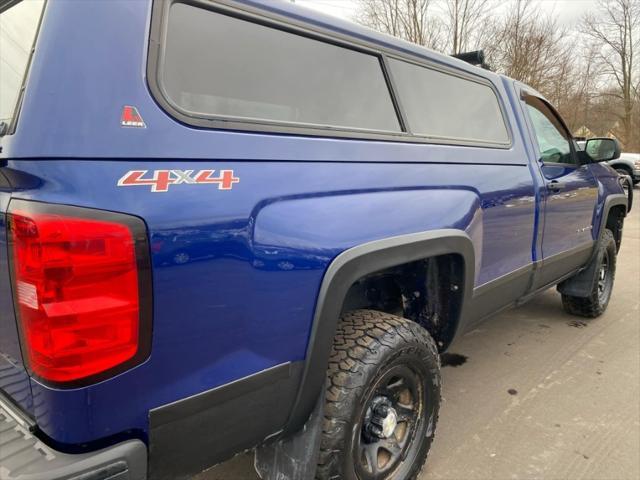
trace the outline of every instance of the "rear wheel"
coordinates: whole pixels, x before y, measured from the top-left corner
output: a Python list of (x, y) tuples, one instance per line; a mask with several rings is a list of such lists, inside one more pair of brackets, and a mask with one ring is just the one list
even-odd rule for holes
[(594, 270), (593, 286), (590, 294), (586, 297), (578, 297), (562, 294), (562, 301), (565, 311), (571, 314), (585, 317), (594, 318), (604, 313), (608, 305), (611, 295), (615, 276), (617, 248), (613, 233), (607, 228), (603, 233), (597, 254), (593, 261), (597, 263)]
[(325, 411), (317, 478), (323, 480), (334, 479), (357, 480), (408, 480), (416, 477), (424, 464), (432, 441), (440, 403), (440, 365), (436, 345), (428, 333), (416, 323), (385, 313), (368, 310), (359, 310), (343, 316), (335, 338), (328, 370)]

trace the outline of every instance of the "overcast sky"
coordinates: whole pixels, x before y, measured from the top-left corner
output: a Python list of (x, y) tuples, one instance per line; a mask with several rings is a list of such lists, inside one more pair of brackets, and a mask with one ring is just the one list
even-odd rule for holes
[[(551, 14), (556, 15), (560, 23), (567, 26), (573, 25), (579, 18), (583, 12), (593, 10), (598, 0), (533, 0), (539, 4), (542, 10)], [(333, 15), (351, 20), (358, 8), (358, 0), (295, 0), (295, 3)], [(495, 0), (497, 5), (508, 5), (508, 1)]]

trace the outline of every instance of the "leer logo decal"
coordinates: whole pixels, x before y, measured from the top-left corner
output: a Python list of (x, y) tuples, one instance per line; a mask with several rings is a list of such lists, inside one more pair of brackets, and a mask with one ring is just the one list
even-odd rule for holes
[(146, 124), (139, 113), (136, 107), (127, 105), (123, 107), (120, 120), (121, 126), (125, 127), (146, 128)]
[(151, 192), (167, 192), (170, 185), (187, 184), (217, 184), (219, 190), (231, 190), (235, 183), (239, 183), (240, 179), (234, 176), (234, 170), (220, 170), (217, 176), (214, 176), (215, 170), (201, 170), (194, 174), (194, 170), (156, 170), (152, 171), (152, 177), (146, 177), (149, 171), (147, 170), (134, 170), (126, 173), (118, 182), (117, 186), (129, 186), (144, 185), (151, 186)]

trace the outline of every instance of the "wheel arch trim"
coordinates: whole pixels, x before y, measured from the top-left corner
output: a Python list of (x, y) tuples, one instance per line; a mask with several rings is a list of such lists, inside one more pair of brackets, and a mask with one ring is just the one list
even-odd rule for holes
[(597, 244), (600, 237), (606, 227), (609, 216), (613, 207), (620, 206), (624, 206), (625, 210), (625, 217), (630, 210), (629, 207), (629, 198), (623, 193), (618, 193), (614, 194), (610, 194), (606, 196), (599, 221), (599, 228), (596, 239), (596, 244), (593, 250), (597, 250)]
[(331, 347), (344, 300), (349, 289), (357, 280), (369, 274), (388, 268), (423, 259), (450, 254), (458, 255), (463, 259), (462, 303), (458, 316), (454, 320), (456, 330), (464, 313), (464, 308), (472, 297), (475, 277), (475, 254), (471, 238), (464, 231), (456, 229), (441, 229), (386, 238), (362, 244), (344, 251), (333, 260), (326, 271), (319, 291), (306, 356), (304, 370), (297, 396), (291, 411), (284, 433), (293, 433), (303, 425), (314, 406), (319, 393), (323, 385)]
[(590, 291), (588, 288), (589, 268), (597, 256), (602, 236), (607, 224), (608, 219), (612, 209), (617, 206), (624, 206), (625, 210), (625, 217), (628, 212), (628, 199), (626, 195), (622, 194), (610, 194), (605, 197), (599, 221), (599, 227), (592, 251), (588, 261), (579, 270), (575, 275), (558, 284), (558, 290), (562, 293), (571, 294), (577, 296), (585, 296)]

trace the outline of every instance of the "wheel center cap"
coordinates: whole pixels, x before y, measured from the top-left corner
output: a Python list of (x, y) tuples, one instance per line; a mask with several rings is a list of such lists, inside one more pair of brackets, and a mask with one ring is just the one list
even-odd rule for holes
[(387, 415), (382, 422), (382, 434), (384, 438), (390, 437), (394, 432), (396, 428), (397, 424), (397, 414), (393, 408), (389, 408)]

